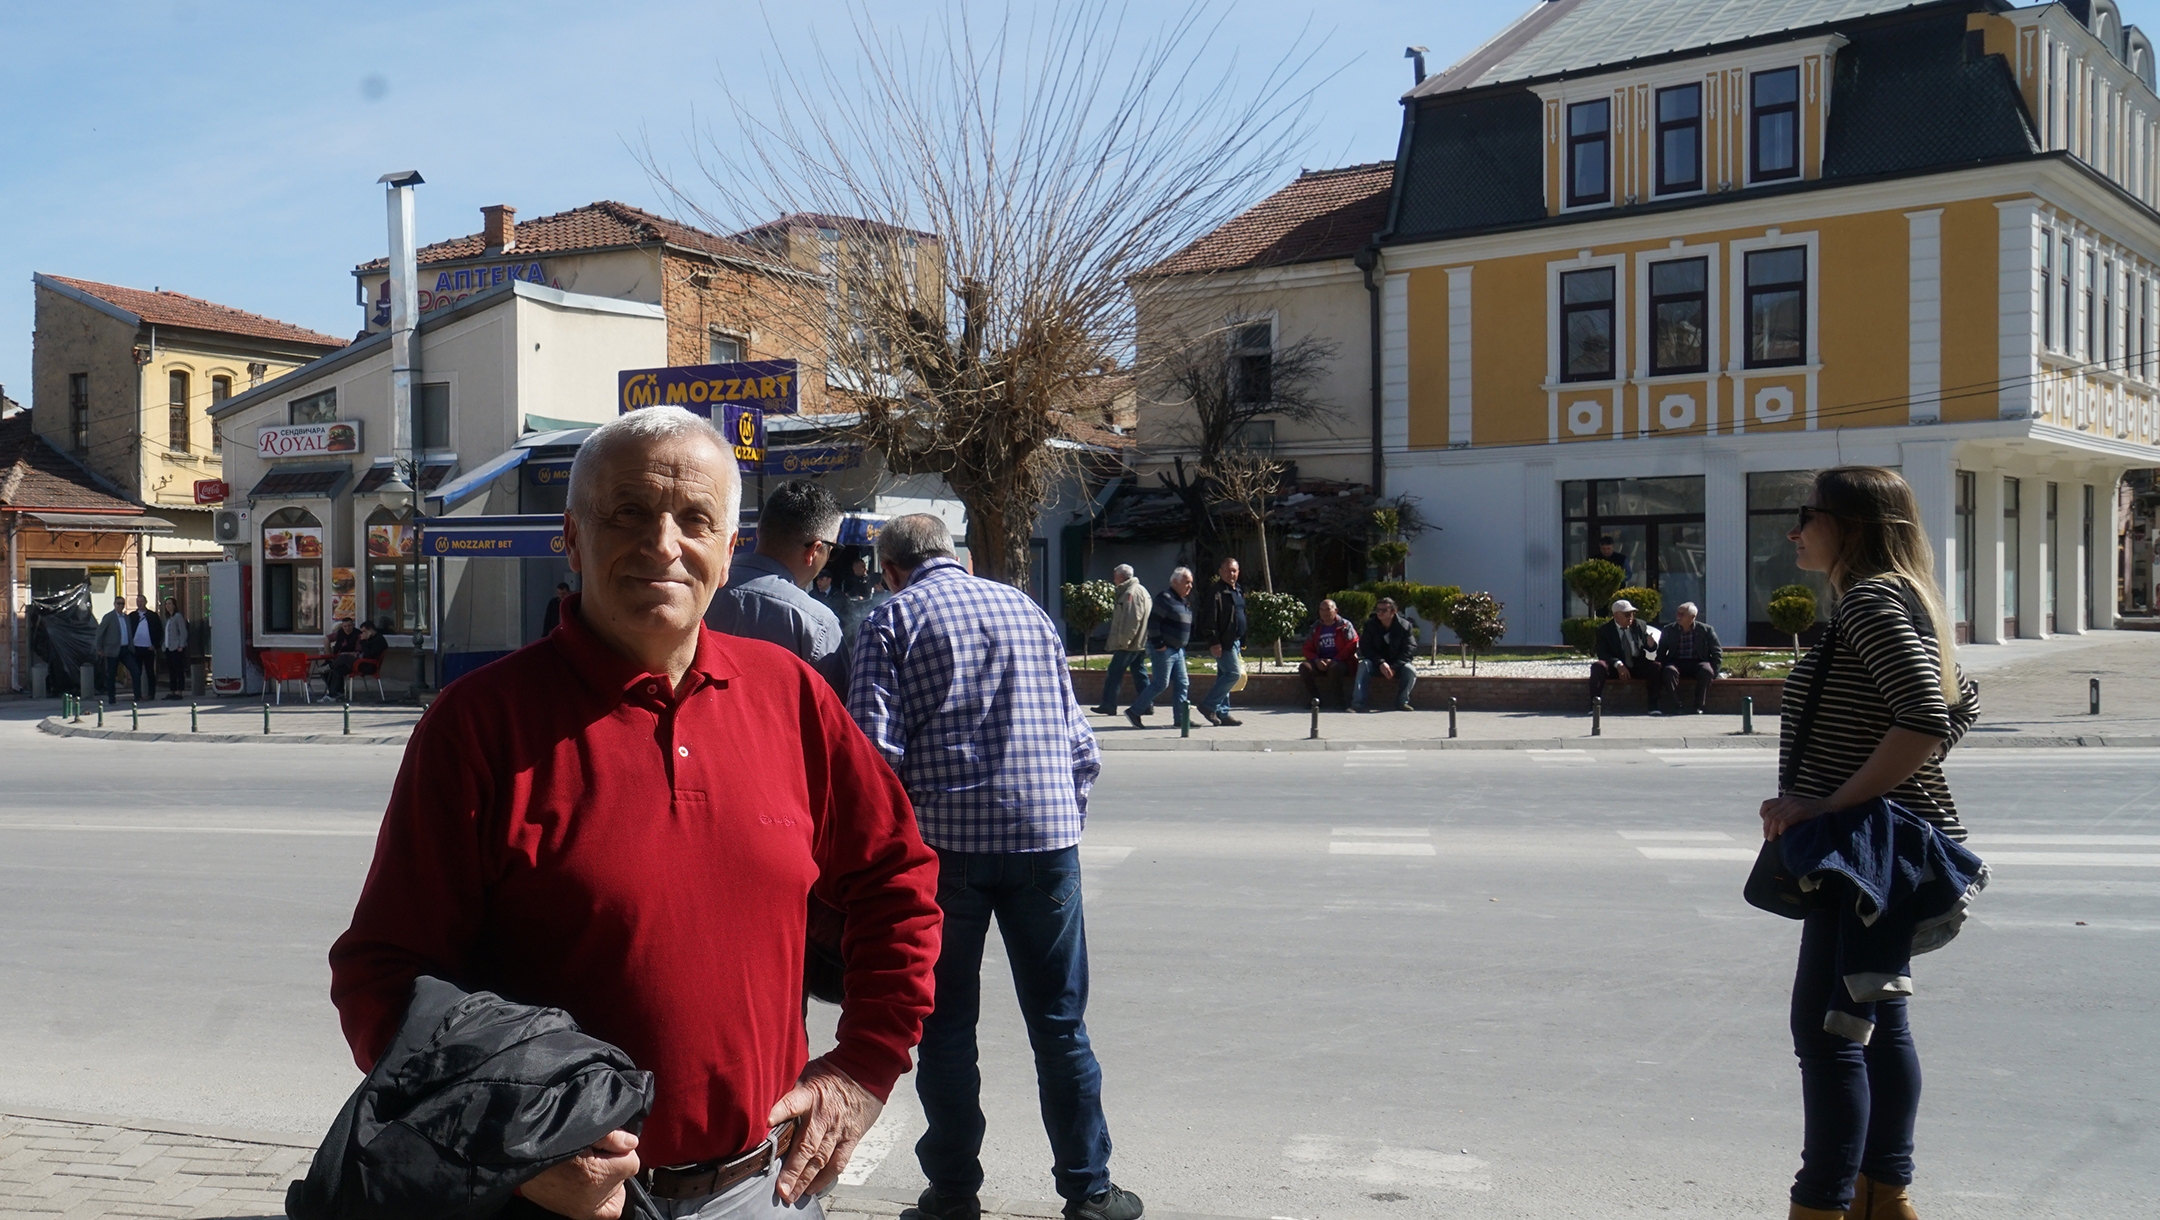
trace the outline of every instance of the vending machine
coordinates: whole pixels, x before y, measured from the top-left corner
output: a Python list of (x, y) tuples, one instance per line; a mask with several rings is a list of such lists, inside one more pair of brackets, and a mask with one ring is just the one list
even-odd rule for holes
[(248, 642), (252, 634), (252, 565), (241, 561), (227, 560), (210, 563), (212, 691), (219, 696), (258, 695), (263, 689), (260, 667)]

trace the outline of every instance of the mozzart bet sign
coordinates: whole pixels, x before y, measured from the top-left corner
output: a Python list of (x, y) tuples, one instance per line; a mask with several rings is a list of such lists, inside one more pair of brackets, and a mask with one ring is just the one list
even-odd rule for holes
[(619, 411), (623, 413), (652, 406), (674, 405), (710, 419), (733, 447), (740, 471), (754, 475), (763, 469), (766, 459), (765, 413), (793, 414), (799, 410), (800, 392), (797, 362), (791, 359), (619, 371)]
[(362, 453), (360, 421), (336, 422), (263, 427), (258, 430), (258, 454), (265, 458), (281, 458)]

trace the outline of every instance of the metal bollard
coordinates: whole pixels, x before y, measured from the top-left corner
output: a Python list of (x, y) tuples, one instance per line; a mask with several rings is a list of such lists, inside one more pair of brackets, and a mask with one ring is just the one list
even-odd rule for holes
[(131, 700), (130, 706), (131, 724), (131, 731), (139, 731), (139, 704), (135, 701)]
[(343, 704), (343, 735), (351, 735), (351, 707), (348, 697)]
[(2100, 679), (2096, 677), (2090, 679), (2089, 692), (2089, 715), (2099, 715), (2101, 711), (2101, 686)]
[(96, 718), (96, 727), (102, 728), (104, 717), (104, 701), (102, 697), (97, 701)]
[(1743, 735), (1755, 735), (1754, 718), (1754, 701), (1752, 696), (1744, 696), (1742, 702), (1742, 727), (1741, 731)]
[(1309, 740), (1317, 740), (1321, 739), (1320, 726), (1320, 703), (1319, 699), (1313, 699), (1310, 706), (1311, 720), (1309, 736)]
[(271, 704), (266, 700), (262, 705), (263, 723), (263, 734), (267, 735), (271, 733)]
[(1593, 697), (1591, 736), (1597, 737), (1602, 735), (1602, 697)]
[(198, 709), (197, 704), (191, 700), (189, 705), (190, 717), (190, 733), (199, 732)]
[(1459, 708), (1457, 697), (1450, 697), (1449, 702), (1448, 736), (1451, 740), (1457, 737), (1457, 720)]
[(1181, 738), (1189, 738), (1191, 733), (1191, 709), (1189, 703), (1181, 701), (1176, 706), (1176, 719)]

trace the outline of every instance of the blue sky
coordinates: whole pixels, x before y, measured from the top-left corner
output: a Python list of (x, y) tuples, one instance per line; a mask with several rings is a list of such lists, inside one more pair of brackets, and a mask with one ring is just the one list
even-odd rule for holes
[[(259, 3), (73, 1), (0, 6), (0, 227), (0, 386), (29, 406), (34, 271), (180, 291), (343, 336), (360, 327), (349, 269), (385, 250), (380, 174), (391, 169), (420, 169), (419, 224), (423, 242), (479, 230), (479, 206), (502, 201), (529, 218), (608, 197), (663, 211), (666, 204), (629, 149), (641, 137), (680, 153), (693, 122), (723, 117), (722, 73), (735, 88), (762, 80), (771, 50), (767, 18), (791, 54), (806, 55), (813, 37), (837, 53), (855, 48), (846, 13), (820, 4), (818, 18), (792, 17), (798, 6), (724, 3)], [(1482, 41), (1533, 0), (1343, 0), (1321, 7), (1278, 0), (1236, 0), (1215, 53), (1253, 64), (1323, 39), (1309, 138), (1297, 161), (1314, 167), (1393, 157), (1408, 44), (1430, 45), (1433, 70)], [(941, 0), (879, 0), (876, 19), (922, 28), (947, 7)], [(1136, 3), (1135, 25), (1160, 10)]]

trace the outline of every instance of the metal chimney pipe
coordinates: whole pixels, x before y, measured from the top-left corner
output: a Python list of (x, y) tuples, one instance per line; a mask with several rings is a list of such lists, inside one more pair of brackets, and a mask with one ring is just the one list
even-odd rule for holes
[(1427, 76), (1424, 57), (1429, 48), (1422, 46), (1412, 46), (1405, 49), (1404, 58), (1413, 59), (1414, 85), (1421, 85)]
[(417, 369), (413, 340), (417, 319), (417, 283), (413, 187), (424, 183), (417, 171), (397, 171), (383, 175), (378, 181), (386, 186), (389, 244), (391, 376), (391, 449), (398, 477), (412, 482), (414, 437), (414, 381)]

